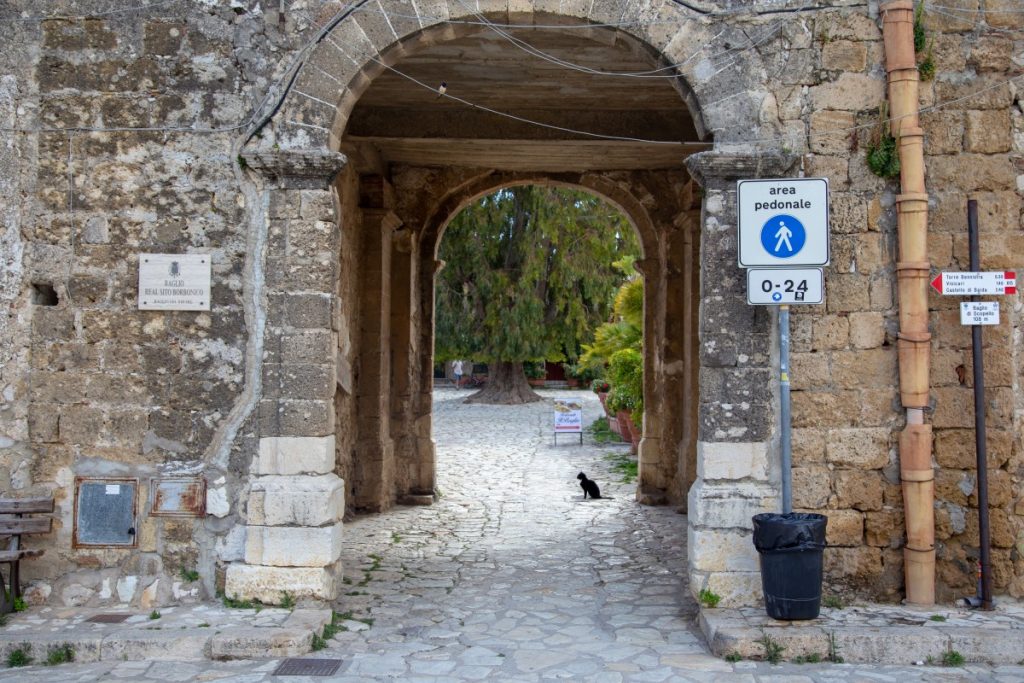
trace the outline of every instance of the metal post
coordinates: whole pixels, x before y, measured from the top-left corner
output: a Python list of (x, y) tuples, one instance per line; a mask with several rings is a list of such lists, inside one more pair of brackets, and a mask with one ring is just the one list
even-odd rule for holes
[[(974, 391), (979, 520), (979, 536), (981, 575), (981, 609), (992, 610), (992, 570), (990, 552), (990, 533), (988, 495), (985, 397), (983, 366), (983, 342), (981, 325), (972, 325), (972, 344)], [(973, 273), (981, 271), (978, 227), (977, 200), (968, 200), (968, 226), (970, 269)], [(972, 296), (970, 301), (978, 301), (978, 296)]]
[(780, 407), (781, 429), (781, 470), (782, 492), (782, 511), (785, 515), (792, 511), (791, 472), (791, 417), (789, 363), (790, 326), (788, 305), (781, 305), (779, 309), (780, 351)]

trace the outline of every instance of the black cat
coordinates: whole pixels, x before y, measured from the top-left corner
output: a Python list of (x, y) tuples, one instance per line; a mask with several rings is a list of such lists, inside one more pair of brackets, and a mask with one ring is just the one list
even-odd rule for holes
[(580, 485), (584, 492), (583, 498), (586, 499), (588, 495), (593, 499), (598, 499), (602, 498), (598, 485), (592, 480), (588, 479), (585, 474), (586, 473), (581, 472), (577, 475), (577, 479), (580, 480)]

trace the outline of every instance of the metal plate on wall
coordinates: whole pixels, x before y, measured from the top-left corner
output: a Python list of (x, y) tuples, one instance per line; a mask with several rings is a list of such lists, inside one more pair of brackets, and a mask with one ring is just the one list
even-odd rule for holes
[(202, 477), (181, 477), (177, 478), (154, 479), (151, 482), (151, 501), (149, 514), (153, 516), (192, 517), (201, 517), (205, 515), (206, 493), (206, 480)]
[(136, 543), (136, 524), (138, 479), (109, 479), (77, 478), (75, 492), (75, 523), (73, 541), (74, 547), (95, 546), (134, 547)]

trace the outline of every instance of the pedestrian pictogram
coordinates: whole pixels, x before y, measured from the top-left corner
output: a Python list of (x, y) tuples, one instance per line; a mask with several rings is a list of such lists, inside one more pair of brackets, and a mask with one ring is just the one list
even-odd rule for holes
[(762, 245), (767, 252), (777, 258), (789, 258), (800, 252), (806, 241), (806, 232), (801, 221), (790, 215), (783, 214), (774, 216), (764, 223), (760, 237)]

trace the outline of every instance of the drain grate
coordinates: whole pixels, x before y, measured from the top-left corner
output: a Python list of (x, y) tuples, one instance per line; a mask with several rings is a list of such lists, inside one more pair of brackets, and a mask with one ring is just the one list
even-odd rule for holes
[(123, 623), (131, 614), (118, 614), (110, 613), (108, 614), (99, 614), (85, 620), (86, 623), (105, 623), (110, 624)]
[(308, 659), (290, 658), (282, 661), (273, 674), (279, 676), (329, 676), (336, 673), (341, 664), (341, 660), (331, 659)]

